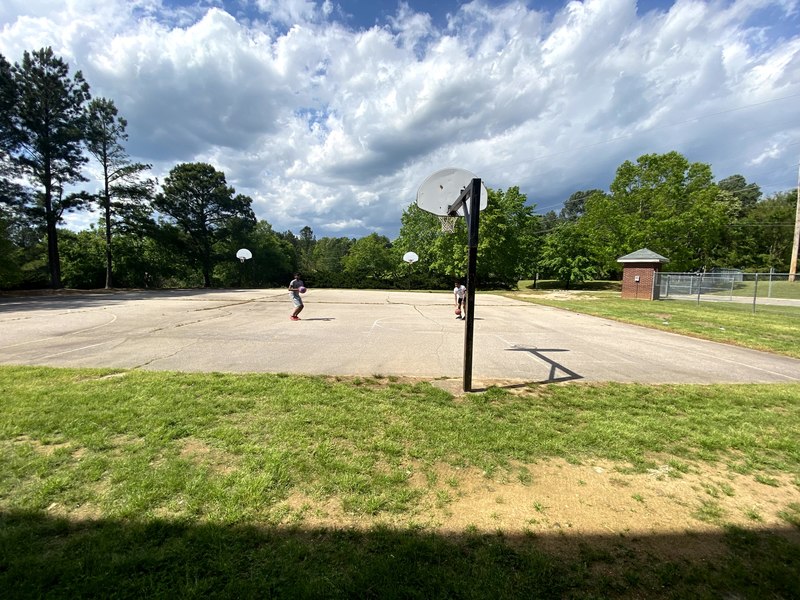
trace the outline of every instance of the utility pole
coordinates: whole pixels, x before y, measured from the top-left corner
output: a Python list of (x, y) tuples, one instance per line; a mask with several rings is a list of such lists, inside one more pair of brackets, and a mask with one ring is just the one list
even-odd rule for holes
[(790, 263), (788, 281), (795, 282), (797, 266), (798, 258), (798, 249), (800, 245), (800, 162), (798, 168), (797, 200), (796, 205), (796, 216), (793, 241), (792, 253)]

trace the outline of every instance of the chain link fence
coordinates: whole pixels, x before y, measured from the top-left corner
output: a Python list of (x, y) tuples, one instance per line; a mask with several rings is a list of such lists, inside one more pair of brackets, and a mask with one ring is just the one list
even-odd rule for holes
[(784, 314), (800, 318), (800, 275), (792, 282), (788, 273), (747, 273), (731, 269), (721, 269), (706, 273), (679, 273), (663, 272), (657, 273), (654, 283), (659, 300), (677, 300), (703, 302), (721, 302), (728, 303), (734, 308), (754, 312), (768, 312)]

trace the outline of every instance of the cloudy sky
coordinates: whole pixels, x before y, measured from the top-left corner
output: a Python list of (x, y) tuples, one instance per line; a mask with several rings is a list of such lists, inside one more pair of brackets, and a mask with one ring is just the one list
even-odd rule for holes
[[(49, 46), (90, 82), (93, 96), (111, 98), (129, 123), (127, 149), (134, 160), (152, 163), (159, 179), (181, 162), (209, 162), (224, 173), (236, 191), (253, 197), (255, 214), (281, 232), (309, 225), (317, 236), (363, 236), (374, 231), (395, 238), (403, 210), (414, 201), (417, 188), (431, 172), (450, 166), (475, 172), (492, 189), (519, 186), (539, 213), (557, 209), (574, 191), (608, 187), (620, 162), (645, 154), (678, 150), (691, 160), (710, 163), (718, 180), (738, 172), (768, 193), (794, 188), (800, 156), (800, 0), (667, 1), (659, 0), (512, 1), (278, 0), (2, 0), (0, 7), (0, 51), (11, 63), (21, 61), (23, 51)], [(71, 216), (71, 226), (81, 228), (97, 217)]]

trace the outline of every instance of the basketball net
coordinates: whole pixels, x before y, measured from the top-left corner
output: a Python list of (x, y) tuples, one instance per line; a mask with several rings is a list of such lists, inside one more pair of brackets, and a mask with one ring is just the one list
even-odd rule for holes
[(458, 218), (457, 216), (441, 215), (437, 215), (440, 221), (442, 233), (453, 233), (454, 231), (455, 225)]

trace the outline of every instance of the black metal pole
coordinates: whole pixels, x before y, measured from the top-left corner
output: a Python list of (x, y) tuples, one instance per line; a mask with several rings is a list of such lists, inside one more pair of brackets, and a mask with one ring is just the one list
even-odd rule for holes
[(481, 178), (475, 178), (471, 180), (469, 202), (467, 206), (468, 242), (468, 267), (466, 283), (467, 290), (466, 309), (466, 325), (464, 347), (463, 390), (468, 393), (472, 388), (472, 372), (475, 295), (477, 283), (476, 268), (477, 258), (481, 187)]

